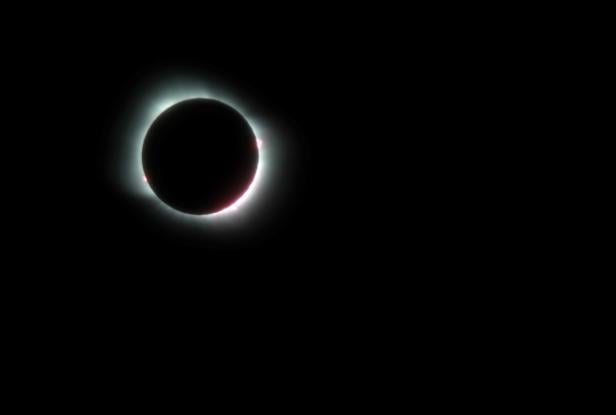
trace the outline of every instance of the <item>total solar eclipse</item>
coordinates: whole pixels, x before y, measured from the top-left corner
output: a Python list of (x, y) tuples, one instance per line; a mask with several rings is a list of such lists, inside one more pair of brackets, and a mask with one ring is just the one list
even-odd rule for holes
[(218, 100), (201, 98), (185, 100), (170, 107), (160, 114), (150, 126), (144, 139), (141, 156), (144, 174), (148, 184), (159, 199), (177, 211), (192, 215), (210, 215), (221, 212), (233, 205), (246, 193), (255, 179), (259, 163), (258, 140), (249, 122), (234, 108)]
[(211, 235), (240, 235), (247, 234), (269, 223), (284, 205), (294, 173), (295, 165), (291, 160), (294, 154), (293, 137), (276, 111), (258, 95), (205, 71), (182, 68), (151, 68), (133, 88), (122, 107), (118, 109), (118, 122), (112, 133), (107, 169), (115, 187), (125, 195), (127, 203), (138, 208), (144, 220), (153, 220), (153, 226), (170, 226), (170, 231), (183, 233), (193, 228)]

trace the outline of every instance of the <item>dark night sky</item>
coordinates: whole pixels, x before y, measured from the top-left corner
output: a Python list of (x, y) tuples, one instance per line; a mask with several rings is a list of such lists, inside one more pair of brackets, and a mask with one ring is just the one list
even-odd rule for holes
[[(26, 210), (32, 211), (26, 243), (53, 265), (85, 273), (103, 271), (110, 279), (119, 278), (126, 284), (140, 286), (142, 281), (154, 278), (162, 283), (168, 277), (151, 275), (168, 266), (174, 281), (187, 280), (189, 284), (223, 283), (230, 276), (253, 281), (258, 274), (274, 285), (274, 280), (292, 281), (303, 273), (336, 274), (357, 247), (363, 250), (375, 241), (372, 233), (383, 218), (378, 212), (401, 206), (395, 194), (386, 195), (376, 187), (380, 166), (377, 132), (368, 114), (381, 111), (382, 102), (373, 100), (374, 86), (350, 64), (333, 66), (316, 62), (290, 61), (277, 62), (257, 61), (252, 64), (212, 63), (189, 56), (116, 56), (84, 54), (54, 61), (43, 60), (27, 65), (27, 75), (33, 77), (39, 100), (19, 121), (26, 129), (25, 137), (35, 136), (38, 147), (35, 152), (28, 143), (23, 148), (29, 164), (35, 168), (21, 167), (22, 179), (31, 185), (17, 188), (27, 199)], [(170, 67), (188, 68), (192, 73), (212, 74), (223, 79), (248, 98), (267, 107), (271, 118), (283, 121), (294, 149), (285, 194), (276, 196), (279, 202), (275, 217), (264, 212), (266, 219), (257, 231), (212, 237), (205, 229), (177, 230), (165, 223), (159, 225), (144, 213), (145, 206), (123, 193), (108, 176), (117, 137), (118, 125), (131, 114), (124, 113), (135, 95), (135, 88), (146, 76), (154, 76)], [(384, 133), (388, 126), (379, 125), (378, 132)], [(34, 104), (22, 97), (24, 105)], [(37, 122), (30, 120), (35, 113)]]
[[(28, 243), (53, 264), (85, 272), (101, 270), (127, 284), (138, 286), (166, 267), (175, 282), (186, 279), (188, 284), (226, 283), (228, 274), (255, 284), (255, 275), (272, 283), (295, 283), (327, 277), (327, 283), (343, 287), (360, 270), (381, 275), (401, 263), (397, 259), (415, 255), (423, 261), (437, 256), (441, 246), (458, 243), (461, 234), (453, 229), (469, 226), (463, 219), (473, 185), (463, 184), (459, 173), (474, 168), (465, 162), (478, 154), (460, 142), (469, 132), (454, 133), (470, 121), (454, 108), (470, 104), (462, 99), (468, 91), (460, 72), (450, 72), (446, 61), (430, 61), (427, 54), (412, 64), (382, 62), (365, 65), (355, 62), (289, 59), (276, 61), (263, 60), (240, 64), (195, 58), (191, 55), (83, 54), (55, 60), (41, 59), (26, 67), (39, 97), (35, 105), (26, 97), (19, 102), (32, 108), (19, 122), (26, 126), (27, 137), (36, 136), (41, 145), (31, 159), (32, 150), (28, 144), (24, 149), (33, 168), (20, 168), (29, 186), (19, 186), (32, 211)], [(274, 218), (271, 214), (257, 232), (213, 238), (203, 229), (177, 231), (166, 224), (158, 225), (144, 214), (145, 207), (123, 194), (107, 177), (113, 154), (114, 136), (138, 85), (144, 78), (175, 67), (219, 77), (255, 102), (262, 103), (274, 119), (283, 120), (294, 146), (288, 194), (277, 197), (284, 202)], [(154, 277), (164, 285), (165, 275)]]
[[(417, 48), (405, 59), (358, 59), (309, 58), (299, 53), (235, 62), (199, 56), (190, 48), (170, 53), (124, 49), (63, 50), (12, 61), (12, 79), (28, 80), (25, 94), (17, 81), (15, 108), (22, 108), (9, 122), (17, 124), (16, 151), (9, 161), (14, 179), (8, 183), (22, 202), (8, 207), (21, 213), (11, 244), (14, 250), (31, 254), (21, 265), (27, 269), (43, 266), (46, 274), (35, 273), (33, 285), (40, 295), (53, 291), (89, 307), (109, 300), (118, 304), (113, 310), (143, 306), (157, 311), (199, 307), (221, 305), (224, 310), (269, 310), (284, 320), (354, 310), (360, 314), (409, 306), (408, 298), (414, 298), (415, 304), (461, 300), (460, 292), (473, 293), (484, 281), (460, 279), (457, 271), (473, 264), (486, 269), (507, 252), (494, 243), (503, 227), (516, 226), (516, 215), (503, 220), (501, 208), (515, 209), (516, 199), (498, 192), (507, 183), (486, 172), (485, 165), (503, 162), (502, 144), (512, 136), (512, 131), (496, 127), (504, 112), (495, 103), (496, 88), (478, 88), (479, 79), (499, 85), (498, 62), (475, 66), (469, 54)], [(146, 77), (176, 66), (222, 78), (284, 123), (295, 148), (286, 192), (276, 197), (283, 202), (254, 232), (211, 236), (206, 229), (180, 230), (152, 220), (144, 211), (147, 207), (123, 193), (108, 177), (118, 123), (130, 114), (125, 113), (136, 86)], [(496, 134), (503, 139), (498, 144), (491, 138)]]
[[(578, 166), (578, 159), (557, 154), (569, 138), (576, 149), (581, 139), (554, 132), (554, 125), (570, 125), (552, 99), (564, 102), (571, 79), (554, 81), (568, 64), (553, 68), (542, 63), (562, 35), (560, 30), (548, 30), (549, 39), (542, 44), (524, 22), (536, 12), (521, 9), (510, 28), (502, 22), (515, 11), (468, 10), (472, 18), (440, 3), (433, 14), (388, 10), (380, 15), (372, 3), (335, 12), (335, 6), (268, 11), (275, 26), (233, 3), (234, 14), (218, 14), (210, 1), (189, 9), (162, 4), (163, 21), (149, 14), (156, 5), (139, 5), (140, 15), (129, 17), (127, 4), (107, 18), (99, 5), (90, 12), (53, 4), (54, 14), (30, 5), (24, 20), (7, 13), (1, 60), (3, 105), (2, 160), (2, 291), (4, 360), (17, 368), (6, 376), (11, 387), (38, 382), (51, 398), (27, 386), (20, 407), (34, 400), (51, 407), (55, 399), (109, 404), (118, 395), (157, 405), (179, 387), (183, 399), (174, 399), (172, 413), (195, 396), (209, 410), (209, 394), (225, 398), (225, 409), (240, 400), (257, 409), (268, 401), (288, 414), (306, 403), (344, 411), (352, 404), (386, 413), (394, 395), (413, 408), (415, 395), (426, 396), (431, 409), (445, 400), (458, 407), (511, 393), (499, 403), (519, 402), (519, 390), (544, 391), (547, 373), (563, 374), (562, 344), (543, 342), (555, 326), (577, 320), (550, 303), (554, 298), (580, 308), (575, 295), (560, 295), (564, 281), (555, 266), (570, 263), (557, 243), (566, 244), (570, 218), (561, 218), (564, 206), (548, 203), (564, 172), (549, 163), (556, 159)], [(137, 85), (176, 69), (222, 80), (282, 124), (293, 149), (285, 167), (284, 191), (274, 195), (276, 203), (251, 230), (211, 234), (206, 227), (185, 228), (151, 217), (145, 204), (121, 190), (112, 178), (119, 132), (131, 111)], [(239, 22), (216, 33), (216, 23), (240, 17), (253, 21), (254, 28)], [(544, 21), (558, 21), (555, 8)]]
[[(41, 42), (31, 47), (16, 47), (15, 56), (5, 60), (4, 93), (11, 99), (3, 150), (4, 242), (4, 257), (10, 260), (4, 290), (12, 299), (9, 310), (19, 338), (37, 337), (16, 347), (40, 356), (36, 345), (58, 342), (60, 353), (92, 355), (101, 369), (123, 375), (128, 360), (142, 375), (165, 369), (157, 357), (172, 354), (185, 367), (219, 364), (252, 368), (258, 375), (278, 364), (276, 375), (284, 381), (292, 374), (309, 373), (323, 383), (336, 382), (333, 372), (356, 378), (380, 367), (397, 368), (410, 358), (428, 366), (431, 376), (441, 376), (432, 365), (474, 361), (466, 356), (482, 353), (496, 343), (512, 341), (502, 329), (519, 314), (518, 292), (533, 303), (543, 288), (528, 276), (536, 269), (520, 258), (541, 257), (545, 235), (528, 228), (549, 211), (535, 212), (547, 186), (530, 187), (519, 183), (536, 182), (530, 164), (542, 158), (541, 133), (520, 121), (545, 114), (531, 106), (524, 76), (534, 68), (497, 55), (491, 47), (472, 53), (467, 44), (455, 45), (456, 35), (437, 45), (432, 31), (392, 50), (368, 42), (371, 35), (351, 49), (339, 44), (309, 49), (288, 46), (275, 51), (260, 43), (250, 55), (215, 54), (197, 40), (168, 47), (158, 44)], [(177, 68), (223, 80), (283, 125), (294, 151), (287, 161), (284, 191), (275, 195), (276, 205), (249, 231), (210, 234), (206, 227), (180, 228), (148, 214), (148, 206), (122, 191), (109, 175), (114, 168), (118, 131), (131, 112), (136, 87), (147, 78)]]

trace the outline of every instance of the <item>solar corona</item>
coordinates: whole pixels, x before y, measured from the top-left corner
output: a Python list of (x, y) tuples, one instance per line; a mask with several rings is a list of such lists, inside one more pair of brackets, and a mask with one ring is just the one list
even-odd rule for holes
[(132, 194), (151, 201), (150, 205), (167, 218), (213, 225), (234, 222), (259, 213), (260, 198), (268, 187), (271, 170), (275, 170), (276, 162), (274, 144), (277, 135), (271, 123), (262, 113), (254, 115), (253, 106), (246, 105), (238, 96), (207, 85), (200, 79), (170, 77), (140, 90), (124, 127), (127, 138), (124, 142), (118, 159), (122, 160), (120, 175), (123, 187)]

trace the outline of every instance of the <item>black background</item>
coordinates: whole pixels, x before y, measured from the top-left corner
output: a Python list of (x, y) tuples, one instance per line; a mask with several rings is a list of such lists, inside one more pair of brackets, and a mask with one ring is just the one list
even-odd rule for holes
[[(412, 100), (399, 107), (390, 96), (404, 93), (405, 86), (397, 83), (395, 92), (387, 81), (396, 65), (386, 65), (376, 73), (355, 63), (321, 61), (306, 59), (251, 59), (237, 63), (211, 61), (194, 53), (118, 50), (112, 53), (101, 48), (94, 51), (71, 49), (15, 61), (14, 72), (27, 92), (16, 89), (16, 150), (10, 160), (18, 203), (13, 205), (22, 219), (12, 244), (21, 252), (30, 251), (37, 260), (22, 262), (36, 274), (34, 288), (44, 294), (48, 289), (86, 305), (117, 297), (123, 307), (139, 307), (140, 301), (150, 301), (157, 307), (167, 304), (201, 307), (205, 296), (216, 302), (233, 301), (233, 308), (280, 301), (296, 307), (315, 296), (333, 299), (344, 292), (372, 284), (394, 264), (386, 258), (408, 250), (404, 225), (410, 214), (403, 211), (413, 188), (394, 186), (394, 181), (403, 183), (415, 167), (392, 160), (414, 158), (405, 154), (412, 127), (403, 117), (419, 105)], [(109, 176), (122, 122), (133, 115), (126, 112), (145, 78), (176, 67), (186, 68), (192, 73), (217, 76), (252, 100), (267, 106), (272, 118), (282, 120), (294, 148), (285, 193), (276, 196), (276, 215), (267, 214), (251, 232), (234, 231), (231, 235), (208, 235), (207, 228), (188, 230), (149, 216), (148, 206), (127, 194)], [(407, 129), (391, 135), (393, 123), (406, 124)], [(315, 312), (314, 307), (306, 307), (305, 313)], [(286, 315), (283, 305), (275, 309)]]
[[(239, 63), (211, 60), (187, 54), (80, 53), (73, 51), (14, 67), (18, 79), (33, 79), (27, 94), (16, 90), (19, 108), (13, 121), (18, 124), (11, 160), (18, 223), (6, 225), (14, 230), (9, 252), (16, 252), (19, 277), (11, 280), (17, 330), (60, 342), (79, 337), (77, 354), (105, 350), (97, 364), (120, 371), (127, 360), (148, 374), (155, 349), (180, 347), (186, 351), (173, 356), (180, 360), (206, 349), (217, 365), (223, 362), (216, 356), (233, 355), (232, 365), (247, 365), (260, 372), (269, 359), (291, 359), (300, 352), (300, 365), (319, 367), (330, 353), (340, 356), (340, 364), (350, 368), (356, 353), (346, 350), (353, 337), (374, 329), (383, 336), (405, 337), (396, 327), (398, 319), (409, 311), (408, 295), (421, 299), (420, 291), (408, 291), (404, 286), (425, 284), (424, 271), (426, 232), (433, 220), (425, 221), (425, 176), (416, 163), (426, 164), (425, 158), (408, 151), (422, 146), (417, 139), (422, 99), (408, 95), (415, 86), (389, 80), (403, 69), (392, 63), (371, 70), (358, 62), (299, 59), (253, 59)], [(293, 144), (292, 164), (285, 193), (277, 196), (276, 215), (268, 215), (254, 231), (209, 235), (206, 228), (188, 230), (149, 216), (146, 205), (122, 191), (108, 176), (118, 138), (113, 135), (128, 115), (124, 113), (144, 75), (177, 66), (219, 76), (254, 101), (267, 105), (273, 118), (282, 120)], [(23, 347), (34, 352), (37, 348), (29, 341)]]
[[(390, 292), (395, 296), (397, 285), (436, 283), (430, 278), (411, 278), (407, 276), (447, 268), (465, 260), (474, 243), (488, 241), (469, 231), (477, 214), (489, 215), (494, 199), (483, 199), (471, 177), (476, 177), (477, 163), (487, 150), (480, 139), (492, 122), (474, 126), (477, 115), (473, 108), (490, 104), (490, 96), (476, 91), (476, 73), (487, 76), (489, 68), (464, 69), (473, 61), (467, 55), (443, 54), (442, 50), (414, 48), (411, 60), (310, 59), (298, 53), (276, 60), (254, 56), (239, 63), (210, 60), (190, 48), (169, 50), (125, 49), (68, 50), (42, 56), (22, 64), (15, 60), (15, 77), (32, 80), (19, 98), (19, 132), (14, 183), (23, 203), (17, 206), (25, 223), (16, 244), (37, 254), (45, 268), (62, 276), (41, 280), (55, 290), (57, 283), (78, 299), (122, 295), (130, 305), (143, 298), (199, 306), (201, 295), (213, 295), (220, 301), (228, 296), (257, 303), (270, 300), (301, 304), (317, 296), (342, 305), (345, 300), (373, 301), (350, 292)], [(293, 148), (286, 193), (276, 196), (276, 215), (265, 214), (255, 232), (234, 232), (227, 237), (208, 235), (207, 229), (179, 229), (148, 216), (145, 205), (121, 190), (109, 177), (120, 128), (144, 78), (177, 68), (220, 78), (254, 102), (264, 103), (272, 117), (283, 121)], [(88, 295), (77, 295), (81, 284), (88, 288)], [(153, 297), (138, 294), (144, 290), (156, 293)]]
[[(263, 385), (264, 378), (275, 377), (274, 392), (312, 403), (313, 389), (298, 391), (290, 378), (324, 386), (314, 394), (334, 396), (363, 383), (371, 393), (376, 381), (393, 394), (409, 390), (398, 379), (420, 370), (416, 382), (440, 393), (442, 381), (465, 386), (481, 361), (486, 380), (503, 376), (502, 366), (525, 366), (524, 352), (532, 355), (553, 318), (531, 316), (535, 304), (544, 304), (552, 286), (534, 275), (550, 273), (552, 263), (537, 265), (550, 249), (548, 224), (555, 210), (540, 208), (559, 173), (536, 174), (536, 166), (554, 155), (543, 140), (551, 130), (540, 122), (548, 116), (550, 70), (541, 73), (540, 58), (517, 59), (518, 50), (488, 27), (474, 30), (455, 11), (446, 22), (440, 10), (431, 21), (401, 13), (396, 23), (370, 14), (368, 21), (347, 15), (310, 21), (292, 38), (288, 27), (271, 31), (272, 39), (256, 39), (257, 27), (234, 38), (226, 31), (214, 35), (186, 33), (184, 19), (148, 30), (129, 19), (131, 34), (116, 31), (115, 20), (105, 20), (97, 36), (86, 36), (84, 27), (33, 31), (31, 40), (11, 31), (3, 57), (5, 111), (3, 145), (3, 277), (7, 323), (15, 349), (27, 355), (27, 362), (50, 374), (46, 384), (57, 383), (55, 374), (67, 372), (65, 362), (77, 362), (76, 379), (99, 373), (132, 392), (136, 378), (160, 379), (163, 372), (178, 373), (179, 383), (199, 387), (193, 380), (221, 366), (213, 382), (224, 389), (241, 375), (248, 386)], [(181, 231), (149, 219), (143, 204), (120, 191), (108, 175), (118, 123), (142, 76), (175, 65), (219, 75), (287, 124), (297, 152), (289, 191), (280, 210), (255, 233), (236, 233), (224, 240), (204, 230)], [(303, 19), (282, 18), (290, 27)], [(363, 402), (363, 398), (349, 393), (349, 401)], [(538, 46), (538, 56), (551, 48)]]
[[(508, 162), (509, 140), (516, 135), (507, 110), (498, 99), (516, 86), (517, 78), (501, 70), (511, 62), (473, 55), (465, 49), (416, 45), (400, 54), (337, 56), (334, 52), (305, 54), (302, 50), (250, 55), (237, 60), (203, 52), (205, 46), (178, 48), (106, 45), (98, 47), (49, 47), (37, 54), (24, 47), (7, 68), (6, 88), (13, 93), (11, 152), (5, 152), (6, 184), (11, 193), (6, 223), (9, 256), (17, 261), (20, 277), (8, 281), (20, 287), (15, 298), (28, 298), (18, 313), (32, 313), (40, 329), (53, 327), (50, 336), (77, 334), (94, 342), (120, 338), (134, 343), (136, 356), (144, 342), (179, 343), (193, 347), (209, 346), (240, 353), (245, 342), (258, 345), (251, 353), (298, 353), (307, 347), (316, 353), (304, 364), (316, 364), (318, 352), (335, 352), (351, 365), (353, 345), (381, 342), (400, 346), (410, 326), (421, 335), (427, 350), (447, 345), (429, 341), (444, 331), (455, 337), (470, 321), (507, 295), (501, 281), (488, 277), (498, 270), (515, 268), (516, 250), (501, 243), (504, 228), (515, 226), (519, 216), (509, 214), (519, 201), (501, 191), (508, 186), (506, 177), (493, 173)], [(267, 215), (255, 232), (235, 232), (227, 237), (208, 235), (206, 227), (188, 231), (149, 217), (146, 205), (126, 194), (109, 177), (119, 125), (130, 114), (124, 113), (144, 77), (175, 66), (220, 77), (284, 123), (294, 147), (288, 192), (277, 196), (277, 214)], [(286, 344), (288, 348), (270, 347), (273, 343)]]

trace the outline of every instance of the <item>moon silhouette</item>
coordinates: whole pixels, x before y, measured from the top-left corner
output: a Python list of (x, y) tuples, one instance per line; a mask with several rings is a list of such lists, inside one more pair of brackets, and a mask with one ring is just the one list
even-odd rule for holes
[(142, 150), (142, 162), (147, 182), (158, 198), (169, 206), (183, 213), (194, 215), (208, 215), (220, 212), (233, 205), (249, 188), (255, 177), (259, 161), (259, 152), (257, 138), (252, 128), (243, 115), (229, 105), (216, 100), (199, 98), (183, 101), (171, 107), (158, 116), (147, 131)]

